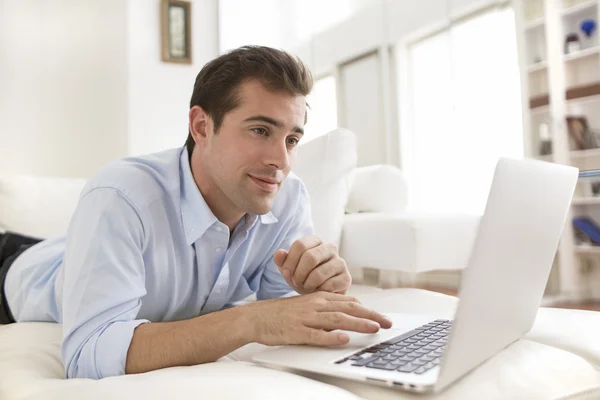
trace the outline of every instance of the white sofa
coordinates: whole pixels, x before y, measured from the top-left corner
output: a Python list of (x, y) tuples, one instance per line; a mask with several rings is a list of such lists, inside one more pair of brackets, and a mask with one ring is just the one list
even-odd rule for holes
[[(248, 345), (216, 363), (184, 368), (171, 368), (140, 375), (116, 377), (98, 381), (74, 379), (66, 381), (59, 354), (61, 325), (34, 323), (0, 326), (0, 400), (102, 398), (177, 398), (308, 399), (336, 398), (401, 399), (534, 399), (599, 398), (600, 341), (595, 338), (600, 330), (600, 315), (592, 312), (541, 309), (532, 332), (526, 338), (487, 362), (448, 390), (436, 396), (416, 396), (343, 380), (301, 375), (267, 369), (248, 363), (252, 354), (263, 349), (258, 345)], [(461, 216), (434, 217), (404, 214), (407, 190), (399, 170), (384, 166), (356, 169), (356, 143), (353, 133), (337, 130), (302, 146), (295, 172), (306, 182), (311, 198), (316, 232), (327, 240), (339, 243), (342, 255), (351, 267), (371, 267), (392, 271), (421, 271), (435, 269), (465, 267), (478, 219)], [(84, 180), (7, 175), (0, 174), (0, 228), (40, 237), (63, 235)], [(384, 289), (355, 285), (349, 291), (367, 305), (386, 313), (409, 312), (452, 317), (457, 298), (415, 289)]]

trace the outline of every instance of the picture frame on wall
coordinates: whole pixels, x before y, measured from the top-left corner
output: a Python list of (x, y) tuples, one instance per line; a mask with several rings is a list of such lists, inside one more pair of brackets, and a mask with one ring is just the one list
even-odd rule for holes
[(191, 2), (182, 0), (161, 0), (161, 53), (162, 61), (165, 62), (188, 64), (192, 64), (192, 38), (191, 15)]

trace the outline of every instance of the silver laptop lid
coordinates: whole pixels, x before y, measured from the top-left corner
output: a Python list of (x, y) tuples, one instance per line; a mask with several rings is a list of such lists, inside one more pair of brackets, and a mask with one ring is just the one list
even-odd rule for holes
[(529, 159), (518, 160), (503, 158), (497, 164), (485, 211), (480, 223), (468, 267), (463, 273), (459, 295), (460, 299), (436, 388), (440, 390), (522, 336), (530, 330), (541, 301), (568, 213), (578, 176), (578, 168)]

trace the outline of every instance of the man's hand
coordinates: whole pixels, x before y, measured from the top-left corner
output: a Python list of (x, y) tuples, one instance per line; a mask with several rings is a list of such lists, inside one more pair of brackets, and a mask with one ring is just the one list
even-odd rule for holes
[(334, 244), (326, 243), (314, 236), (307, 236), (296, 241), (291, 245), (289, 253), (281, 248), (274, 253), (274, 261), (288, 284), (299, 294), (305, 294), (320, 291), (345, 294), (350, 286), (352, 281), (351, 276), (343, 259), (339, 256), (337, 248)]
[(323, 346), (332, 346), (346, 344), (349, 340), (348, 335), (341, 332), (330, 332), (337, 329), (365, 333), (377, 333), (381, 327), (387, 329), (392, 326), (392, 322), (384, 316), (363, 306), (355, 298), (339, 294), (323, 292), (318, 292), (306, 295), (280, 299), (265, 300), (241, 306), (252, 327), (250, 337), (251, 341), (273, 346), (291, 344), (303, 344)]

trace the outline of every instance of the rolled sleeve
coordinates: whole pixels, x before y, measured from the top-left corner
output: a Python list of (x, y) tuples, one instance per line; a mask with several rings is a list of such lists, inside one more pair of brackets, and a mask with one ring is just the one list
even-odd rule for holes
[(278, 249), (283, 249), (288, 251), (293, 243), (297, 240), (303, 237), (313, 235), (314, 231), (308, 192), (302, 183), (299, 190), (298, 201), (295, 213), (289, 228), (283, 240), (268, 258), (262, 276), (259, 290), (257, 294), (257, 300), (263, 300), (271, 298), (275, 298), (290, 297), (298, 295), (287, 283), (273, 260), (274, 252)]
[(121, 192), (110, 188), (97, 188), (83, 196), (74, 215), (68, 232), (63, 269), (63, 339), (61, 351), (67, 378), (88, 378), (97, 379), (124, 374), (128, 349), (136, 327), (149, 321), (136, 318), (142, 304), (141, 298), (145, 295), (145, 274), (143, 258), (144, 232), (142, 221), (138, 211)]

